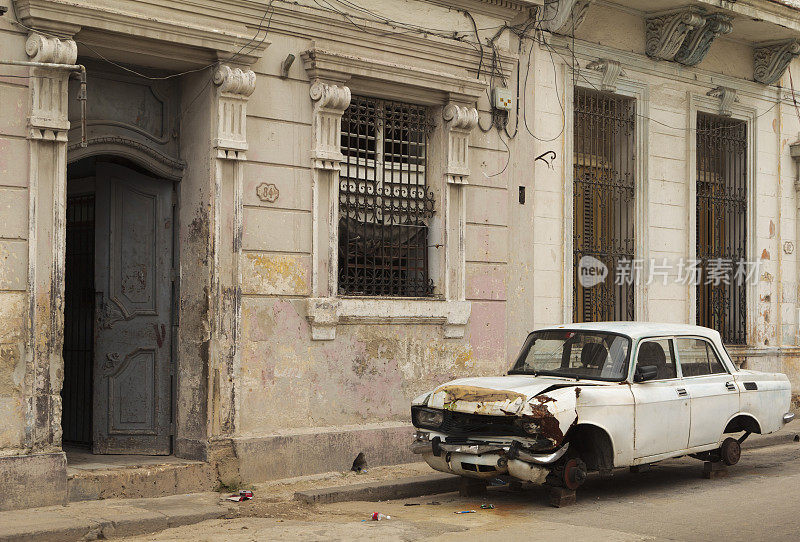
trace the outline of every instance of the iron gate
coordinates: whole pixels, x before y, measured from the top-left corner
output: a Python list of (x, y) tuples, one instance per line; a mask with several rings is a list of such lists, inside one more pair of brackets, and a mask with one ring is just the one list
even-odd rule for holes
[(339, 234), (338, 289), (340, 294), (353, 295), (419, 297), (433, 294), (433, 285), (428, 274), (428, 220), (434, 212), (434, 195), (427, 190), (426, 179), (427, 138), (430, 127), (427, 108), (411, 104), (354, 96), (342, 119), (341, 148), (345, 158), (341, 165), (339, 195)]
[[(573, 321), (634, 320), (635, 240), (634, 236), (635, 212), (635, 99), (576, 87), (574, 99), (574, 174), (573, 197), (574, 222), (573, 239)], [(608, 271), (604, 281), (592, 283), (602, 265)], [(622, 268), (632, 272), (624, 276), (617, 272)]]
[(745, 121), (698, 112), (697, 123), (697, 159), (696, 256), (700, 272), (697, 287), (697, 324), (718, 330), (726, 344), (746, 344), (746, 276), (736, 272), (746, 263), (747, 191), (746, 183), (747, 149), (747, 127)]
[(90, 446), (92, 442), (94, 308), (94, 287), (95, 195), (80, 195), (67, 197), (66, 224), (64, 331), (63, 357), (64, 361), (64, 381), (62, 389), (62, 420), (63, 442)]

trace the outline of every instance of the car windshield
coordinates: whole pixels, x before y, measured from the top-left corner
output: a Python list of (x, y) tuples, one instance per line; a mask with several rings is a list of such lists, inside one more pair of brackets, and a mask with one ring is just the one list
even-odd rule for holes
[(562, 376), (571, 378), (621, 381), (627, 376), (628, 358), (631, 342), (629, 338), (615, 334), (593, 331), (547, 330), (531, 333), (527, 338), (518, 358), (509, 374), (528, 374)]

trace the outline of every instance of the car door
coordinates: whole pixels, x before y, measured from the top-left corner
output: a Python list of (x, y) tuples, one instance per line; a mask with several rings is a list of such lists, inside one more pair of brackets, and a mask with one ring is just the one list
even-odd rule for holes
[(739, 391), (733, 377), (722, 362), (712, 343), (702, 337), (677, 337), (676, 346), (683, 384), (689, 395), (691, 404), (689, 448), (718, 442), (723, 433), (727, 421), (739, 411)]
[(689, 436), (690, 410), (688, 397), (677, 374), (673, 340), (669, 338), (642, 339), (637, 346), (635, 376), (640, 366), (657, 366), (658, 372), (655, 379), (641, 382), (634, 382), (631, 386), (634, 398), (635, 411), (634, 416), (634, 455), (635, 459), (668, 453), (686, 448)]

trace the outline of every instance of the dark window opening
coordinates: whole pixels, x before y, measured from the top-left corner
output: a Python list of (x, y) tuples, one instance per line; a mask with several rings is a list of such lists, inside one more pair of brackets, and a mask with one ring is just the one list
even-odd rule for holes
[(697, 122), (696, 257), (698, 261), (699, 279), (697, 286), (697, 324), (718, 330), (726, 344), (746, 344), (746, 276), (732, 272), (725, 280), (709, 280), (712, 268), (729, 268), (733, 271), (746, 264), (747, 190), (746, 182), (747, 154), (747, 127), (745, 121), (698, 112)]
[[(616, 277), (619, 268), (634, 269), (633, 262), (635, 255), (634, 223), (635, 211), (635, 99), (576, 87), (574, 99), (574, 173), (573, 204), (574, 218), (573, 241), (573, 320), (577, 322), (634, 320), (634, 276)], [(589, 274), (596, 276), (603, 265), (608, 270), (604, 280), (597, 282)]]
[(433, 285), (428, 272), (428, 243), (429, 221), (434, 211), (434, 195), (427, 190), (426, 179), (427, 140), (430, 127), (427, 108), (411, 104), (354, 96), (342, 119), (341, 148), (345, 158), (341, 165), (339, 195), (339, 225), (338, 292), (343, 295), (402, 297), (422, 297), (433, 295)]

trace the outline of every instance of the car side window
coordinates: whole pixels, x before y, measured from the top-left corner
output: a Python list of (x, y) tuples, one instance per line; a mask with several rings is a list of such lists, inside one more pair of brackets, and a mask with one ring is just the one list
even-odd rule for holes
[(660, 380), (667, 379), (676, 378), (677, 374), (674, 353), (671, 339), (650, 339), (640, 343), (637, 358), (637, 368), (644, 366), (655, 366), (658, 371), (656, 378)]
[(727, 372), (710, 344), (706, 341), (702, 339), (690, 338), (678, 338), (676, 342), (683, 376), (700, 376), (712, 374), (721, 374)]

